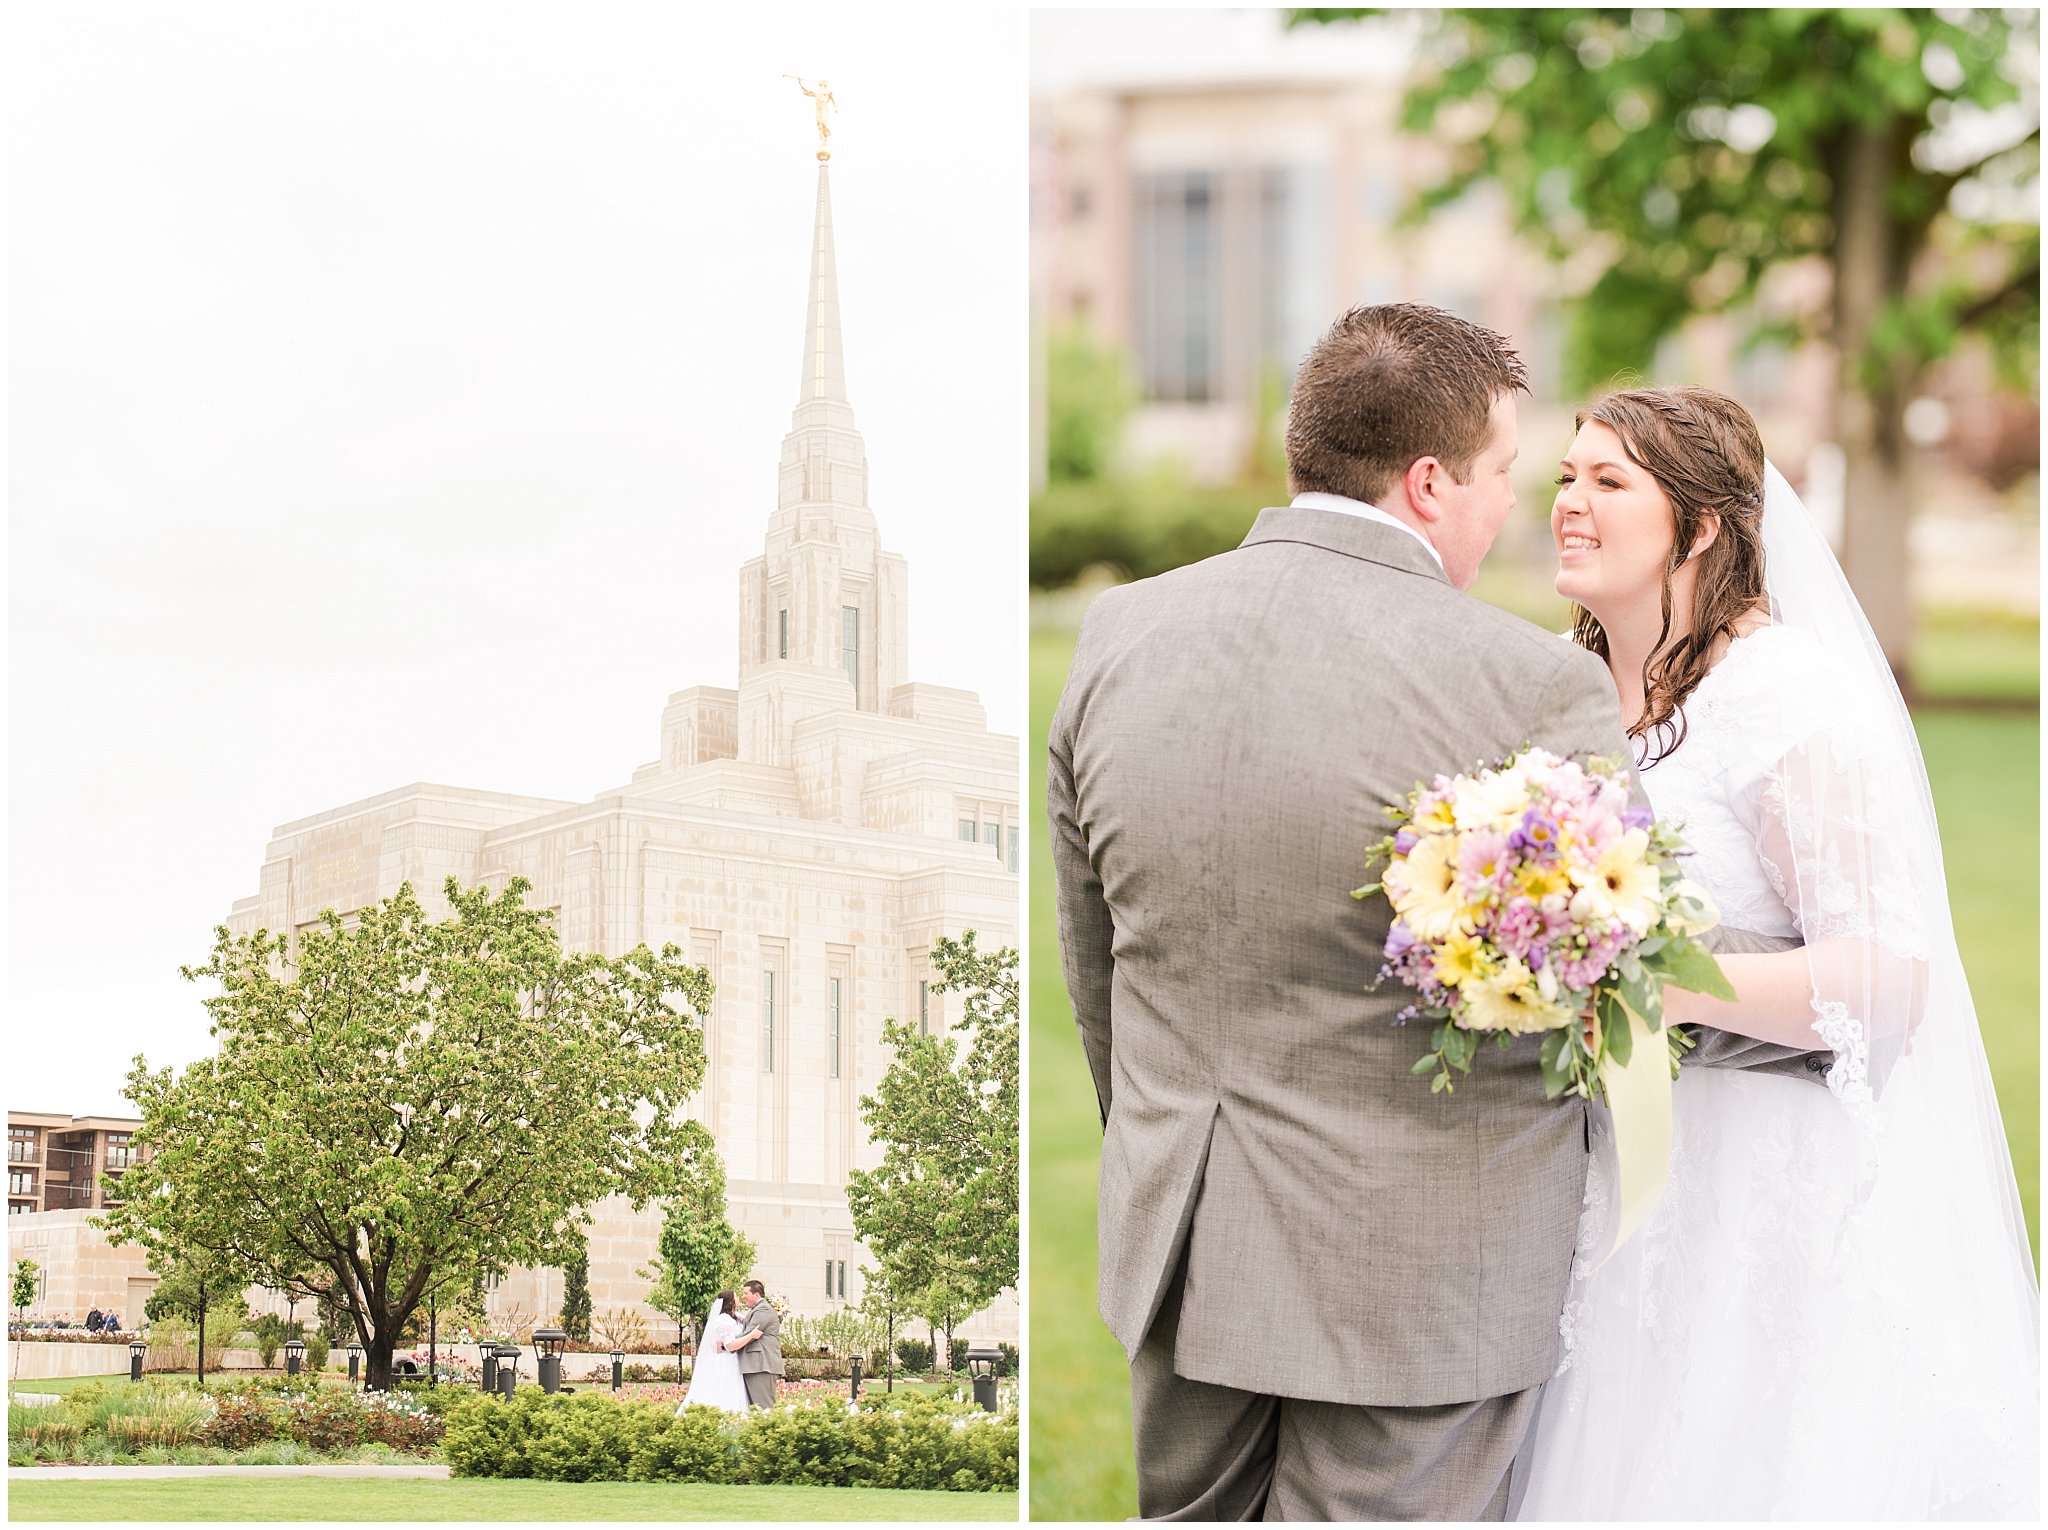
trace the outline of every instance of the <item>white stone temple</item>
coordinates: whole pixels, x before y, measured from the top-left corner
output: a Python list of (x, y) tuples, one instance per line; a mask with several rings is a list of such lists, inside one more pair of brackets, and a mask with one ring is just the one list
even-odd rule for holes
[[(555, 908), (565, 946), (613, 955), (673, 941), (717, 983), (706, 1039), (710, 1067), (692, 1112), (712, 1129), (728, 1171), (732, 1218), (758, 1245), (757, 1274), (805, 1316), (859, 1302), (864, 1249), (856, 1242), (844, 1194), (848, 1171), (879, 1162), (857, 1112), (889, 1063), (880, 1032), (887, 1015), (945, 1029), (956, 1001), (928, 991), (933, 942), (973, 928), (985, 950), (1018, 944), (1020, 750), (1016, 738), (991, 733), (977, 695), (911, 680), (907, 561), (881, 548), (865, 457), (845, 383), (827, 166), (820, 164), (799, 396), (781, 454), (762, 554), (739, 569), (737, 690), (700, 685), (674, 692), (660, 716), (658, 757), (589, 802), (560, 801), (417, 783), (280, 826), (270, 841), (256, 894), (235, 903), (231, 930), (306, 930), (330, 907), (346, 915), (411, 884), (429, 910), (445, 916), (444, 878), (501, 889), (516, 875), (531, 880), (530, 905)], [(658, 1343), (675, 1329), (643, 1302), (662, 1211), (609, 1200), (594, 1208), (589, 1281), (595, 1310), (639, 1310)], [(493, 1314), (552, 1320), (562, 1296), (559, 1270), (515, 1271), (493, 1290)], [(1017, 1339), (1017, 1301), (1012, 1293), (961, 1329), (979, 1338)]]

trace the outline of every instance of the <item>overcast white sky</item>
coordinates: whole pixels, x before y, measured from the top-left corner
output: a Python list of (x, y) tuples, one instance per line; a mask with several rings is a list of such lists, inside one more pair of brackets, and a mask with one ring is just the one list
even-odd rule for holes
[(256, 877), (275, 825), (417, 780), (578, 799), (619, 784), (655, 754), (665, 697), (690, 683), (735, 684), (736, 570), (760, 549), (799, 371), (815, 166), (811, 105), (781, 73), (828, 77), (839, 99), (832, 177), (849, 392), (867, 443), (883, 545), (910, 560), (914, 678), (980, 691), (998, 731), (1022, 732), (1026, 451), (1024, 25), (1021, 15), (529, 5), (14, 5), (9, 50), (10, 1107), (118, 1112), (129, 1057), (180, 1065), (210, 1048), (197, 989), (175, 976)]
[(1396, 88), (1408, 68), (1410, 51), (1399, 27), (1380, 22), (1288, 29), (1279, 10), (1248, 7), (1196, 8), (1095, 8), (1034, 11), (1031, 24), (1031, 83), (1034, 94), (1047, 98), (1078, 87), (1108, 87), (1253, 79), (1270, 81), (1348, 79), (1381, 80)]

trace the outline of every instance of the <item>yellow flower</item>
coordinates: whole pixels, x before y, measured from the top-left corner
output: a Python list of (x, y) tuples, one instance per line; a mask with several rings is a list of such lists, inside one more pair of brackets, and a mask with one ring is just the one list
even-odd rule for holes
[(1454, 811), (1449, 798), (1441, 798), (1413, 820), (1413, 826), (1418, 833), (1426, 835), (1435, 831), (1452, 829), (1456, 827)]
[(1571, 1020), (1571, 1010), (1545, 999), (1529, 969), (1519, 960), (1509, 957), (1498, 972), (1468, 983), (1459, 990), (1466, 1004), (1458, 1022), (1465, 1029), (1529, 1034), (1561, 1028)]
[(1526, 865), (1519, 871), (1517, 879), (1520, 891), (1530, 899), (1540, 902), (1543, 898), (1555, 894), (1569, 894), (1571, 890), (1570, 878), (1562, 865)]
[(1466, 905), (1456, 889), (1456, 854), (1459, 836), (1452, 834), (1435, 834), (1421, 839), (1404, 859), (1389, 867), (1383, 884), (1393, 906), (1418, 941), (1434, 944), (1468, 923)]
[(1581, 892), (1596, 917), (1618, 919), (1640, 936), (1655, 924), (1660, 913), (1661, 879), (1658, 869), (1647, 859), (1648, 835), (1644, 830), (1630, 830), (1615, 840), (1600, 857)]
[(1448, 987), (1457, 987), (1466, 982), (1485, 977), (1492, 968), (1485, 943), (1472, 934), (1453, 933), (1438, 947), (1434, 968), (1435, 978)]

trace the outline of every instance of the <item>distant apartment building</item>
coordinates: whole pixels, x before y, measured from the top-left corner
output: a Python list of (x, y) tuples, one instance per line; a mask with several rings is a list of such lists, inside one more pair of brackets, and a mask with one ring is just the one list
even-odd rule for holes
[(82, 1320), (94, 1307), (134, 1322), (156, 1281), (139, 1246), (114, 1246), (93, 1220), (120, 1196), (108, 1196), (102, 1176), (118, 1177), (144, 1153), (132, 1144), (140, 1119), (10, 1110), (8, 1118), (9, 1181), (8, 1263), (27, 1258), (39, 1267), (39, 1289), (28, 1315), (34, 1319)]
[(137, 1157), (131, 1140), (143, 1123), (135, 1119), (10, 1111), (9, 1116), (9, 1215), (76, 1209), (101, 1210), (111, 1203), (100, 1183), (101, 1174), (120, 1175)]

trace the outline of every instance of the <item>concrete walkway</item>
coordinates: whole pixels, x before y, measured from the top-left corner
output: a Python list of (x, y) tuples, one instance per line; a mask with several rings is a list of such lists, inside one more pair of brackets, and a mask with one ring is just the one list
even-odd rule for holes
[(353, 1464), (298, 1465), (173, 1465), (9, 1467), (8, 1481), (34, 1481), (55, 1479), (121, 1481), (158, 1478), (250, 1477), (259, 1478), (321, 1477), (446, 1480), (451, 1475), (447, 1464), (424, 1463), (419, 1465)]

